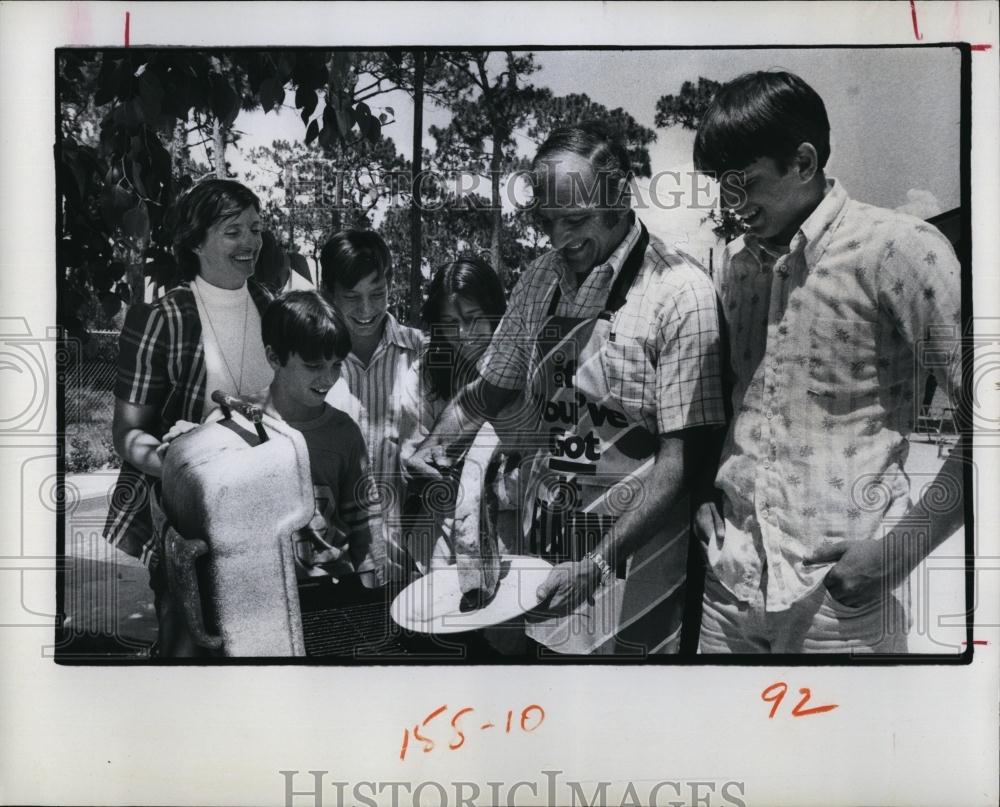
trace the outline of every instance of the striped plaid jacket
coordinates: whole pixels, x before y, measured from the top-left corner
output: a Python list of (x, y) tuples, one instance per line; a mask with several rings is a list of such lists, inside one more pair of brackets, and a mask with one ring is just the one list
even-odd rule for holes
[[(201, 326), (194, 295), (188, 283), (184, 282), (150, 304), (135, 304), (129, 309), (119, 340), (118, 371), (114, 392), (116, 398), (135, 404), (158, 406), (160, 419), (155, 436), (160, 437), (178, 420), (200, 422), (206, 413), (206, 391), (207, 379)], [(112, 496), (103, 535), (110, 543), (152, 568), (158, 560), (149, 507), (149, 492), (156, 479), (143, 473), (126, 461), (123, 465)], [(248, 291), (261, 314), (271, 299), (270, 293), (255, 280), (249, 279)]]

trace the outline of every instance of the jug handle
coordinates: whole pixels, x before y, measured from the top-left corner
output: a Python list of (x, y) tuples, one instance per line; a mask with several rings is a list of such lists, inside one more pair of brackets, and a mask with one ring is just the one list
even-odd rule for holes
[(219, 405), (225, 419), (231, 419), (233, 409), (240, 413), (252, 423), (261, 442), (268, 442), (268, 436), (263, 426), (263, 409), (258, 405), (234, 396), (227, 394), (220, 390), (215, 390), (211, 395), (211, 400)]
[(195, 561), (209, 551), (206, 543), (199, 539), (184, 539), (172, 529), (168, 529), (164, 537), (165, 541), (166, 570), (170, 589), (176, 594), (192, 637), (196, 643), (204, 647), (216, 650), (223, 648), (223, 641), (221, 637), (209, 634), (205, 627)]

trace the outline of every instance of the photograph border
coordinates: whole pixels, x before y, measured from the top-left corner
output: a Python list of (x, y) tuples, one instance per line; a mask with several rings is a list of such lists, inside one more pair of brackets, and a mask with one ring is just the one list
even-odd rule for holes
[[(58, 653), (68, 638), (60, 617), (65, 615), (66, 551), (66, 495), (57, 501), (56, 532), (56, 618), (53, 630), (57, 664), (69, 666), (215, 667), (242, 666), (372, 667), (381, 666), (429, 667), (583, 666), (662, 666), (773, 667), (834, 666), (868, 667), (930, 665), (969, 665), (973, 661), (976, 594), (974, 459), (971, 432), (958, 425), (959, 438), (965, 443), (963, 468), (964, 546), (965, 649), (959, 653), (879, 655), (858, 653), (802, 654), (735, 654), (731, 655), (661, 654), (633, 658), (628, 656), (547, 655), (540, 659), (512, 656), (495, 659), (442, 659), (422, 657), (358, 657), (336, 656), (300, 657), (225, 657), (206, 659), (171, 659)], [(957, 255), (961, 269), (962, 339), (971, 336), (974, 319), (972, 284), (971, 136), (972, 132), (972, 45), (967, 42), (916, 42), (912, 43), (795, 45), (785, 44), (659, 46), (637, 45), (416, 45), (396, 44), (380, 47), (371, 43), (354, 46), (284, 45), (279, 44), (200, 47), (188, 45), (139, 45), (132, 47), (69, 46), (56, 48), (52, 56), (57, 67), (60, 56), (68, 52), (102, 52), (106, 53), (186, 50), (209, 54), (225, 52), (271, 50), (345, 52), (388, 50), (435, 52), (465, 49), (524, 52), (699, 51), (924, 50), (957, 49), (960, 53), (959, 93), (960, 97), (959, 171), (961, 222), (961, 239)], [(65, 435), (66, 375), (62, 366), (56, 376), (57, 472), (61, 486), (65, 483), (66, 439)], [(962, 382), (965, 401), (972, 401), (973, 350), (962, 349)], [(54, 124), (55, 141), (54, 162), (58, 165), (61, 141), (59, 79), (56, 69)], [(59, 237), (58, 201), (63, 188), (63, 178), (55, 171), (54, 241)], [(57, 356), (70, 357), (75, 343), (62, 332)], [(64, 292), (57, 262), (56, 307), (58, 312)]]

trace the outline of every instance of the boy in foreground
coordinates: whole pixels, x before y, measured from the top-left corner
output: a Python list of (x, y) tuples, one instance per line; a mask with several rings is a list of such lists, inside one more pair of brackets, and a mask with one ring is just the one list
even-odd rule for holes
[(296, 550), (300, 578), (329, 576), (337, 580), (351, 576), (367, 588), (375, 586), (375, 565), (370, 554), (373, 541), (373, 491), (364, 441), (356, 423), (346, 414), (324, 402), (327, 394), (340, 375), (342, 361), (351, 349), (350, 335), (339, 312), (316, 291), (289, 291), (268, 305), (262, 319), (262, 334), (267, 359), (274, 371), (274, 381), (255, 401), (302, 433), (307, 445), (317, 508), (310, 524), (298, 534)]

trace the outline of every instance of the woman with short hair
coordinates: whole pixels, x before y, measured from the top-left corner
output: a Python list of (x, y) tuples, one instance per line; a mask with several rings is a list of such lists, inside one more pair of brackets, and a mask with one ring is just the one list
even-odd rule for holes
[(112, 433), (115, 448), (123, 461), (104, 531), (107, 540), (149, 567), (160, 629), (157, 646), (161, 655), (186, 654), (183, 626), (170, 610), (164, 570), (160, 561), (160, 538), (151, 518), (150, 497), (156, 494), (164, 454), (171, 440), (195, 427), (214, 407), (209, 397), (216, 389), (235, 395), (256, 392), (269, 384), (273, 375), (262, 344), (260, 316), (271, 295), (252, 278), (263, 239), (259, 198), (243, 185), (232, 180), (210, 179), (196, 184), (175, 202), (173, 243), (178, 269), (175, 285), (151, 304), (137, 303), (129, 309), (120, 338)]

